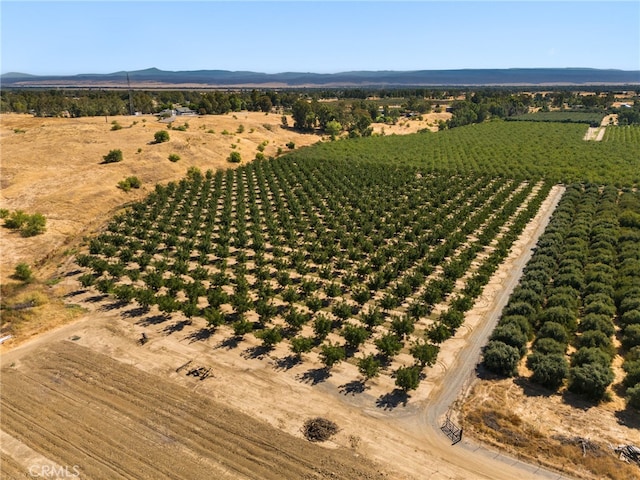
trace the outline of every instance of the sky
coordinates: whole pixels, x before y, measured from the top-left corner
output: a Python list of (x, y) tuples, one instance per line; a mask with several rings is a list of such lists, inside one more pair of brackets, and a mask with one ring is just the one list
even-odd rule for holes
[(393, 70), (398, 71), (488, 68), (551, 68), (580, 67), (629, 70), (640, 70), (640, 1), (529, 1), (383, 1), (379, 0), (333, 1), (130, 1), (125, 0), (61, 1), (0, 0), (0, 73), (17, 72), (41, 75), (66, 75), (140, 70), (152, 67), (170, 71), (207, 69), (271, 73), (290, 72), (332, 73), (362, 70)]

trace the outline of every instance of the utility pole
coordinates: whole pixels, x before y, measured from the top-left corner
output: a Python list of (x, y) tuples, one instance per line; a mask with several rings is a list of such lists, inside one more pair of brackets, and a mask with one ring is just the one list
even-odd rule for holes
[(126, 73), (127, 77), (128, 89), (129, 103), (130, 115), (135, 115), (135, 113), (133, 103), (132, 93), (130, 81), (128, 72)]

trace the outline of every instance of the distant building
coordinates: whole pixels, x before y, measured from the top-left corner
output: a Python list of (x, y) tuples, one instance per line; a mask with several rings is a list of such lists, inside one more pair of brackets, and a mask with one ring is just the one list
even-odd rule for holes
[(180, 116), (183, 115), (196, 115), (196, 112), (193, 110), (187, 107), (178, 107), (175, 109), (176, 115)]

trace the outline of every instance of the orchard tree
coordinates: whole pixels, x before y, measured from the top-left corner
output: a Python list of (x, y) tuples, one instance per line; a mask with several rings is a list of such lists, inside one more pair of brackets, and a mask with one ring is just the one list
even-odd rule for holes
[(416, 342), (410, 349), (411, 354), (422, 368), (426, 366), (431, 366), (435, 363), (439, 350), (439, 346), (435, 345), (422, 341), (423, 342)]
[(396, 370), (395, 375), (396, 376), (395, 383), (398, 387), (402, 389), (405, 393), (411, 390), (415, 390), (419, 386), (420, 380), (420, 368), (416, 365), (408, 367), (400, 367)]
[(495, 373), (506, 376), (513, 376), (517, 373), (517, 369), (520, 358), (519, 350), (515, 347), (506, 344), (497, 340), (491, 340), (484, 348), (483, 353), (484, 363), (488, 369)]
[(575, 393), (582, 394), (594, 400), (598, 401), (604, 398), (607, 388), (614, 381), (614, 374), (610, 367), (596, 363), (590, 363), (571, 368), (570, 373), (569, 390)]
[(555, 390), (560, 387), (568, 375), (569, 369), (565, 356), (561, 354), (544, 354), (537, 352), (527, 358), (527, 365), (533, 372), (531, 380), (550, 389)]
[(295, 354), (298, 359), (301, 357), (302, 353), (306, 353), (310, 352), (313, 347), (313, 339), (309, 337), (299, 336), (291, 339), (290, 345), (291, 351)]
[(375, 377), (379, 375), (381, 364), (374, 354), (370, 354), (358, 360), (357, 366), (360, 373), (365, 379), (365, 381)]
[(344, 347), (339, 345), (333, 344), (326, 344), (321, 347), (320, 356), (323, 363), (327, 368), (331, 368), (336, 364), (342, 362), (346, 357), (346, 353)]

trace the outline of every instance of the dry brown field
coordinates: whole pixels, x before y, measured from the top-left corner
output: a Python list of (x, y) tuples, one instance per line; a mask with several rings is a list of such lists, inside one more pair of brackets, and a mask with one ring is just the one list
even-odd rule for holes
[[(443, 345), (437, 364), (427, 370), (427, 377), (405, 405), (381, 404), (377, 400), (394, 386), (389, 376), (372, 380), (362, 392), (350, 391), (350, 381), (358, 376), (356, 366), (347, 361), (333, 368), (328, 379), (314, 376), (321, 364), (313, 352), (295, 366), (282, 361), (288, 353), (282, 344), (267, 354), (255, 355), (260, 341), (251, 335), (235, 343), (228, 326), (210, 332), (202, 318), (187, 322), (180, 314), (167, 318), (154, 309), (148, 313), (80, 288), (72, 258), (85, 239), (100, 230), (109, 217), (129, 202), (142, 198), (158, 183), (181, 179), (189, 168), (212, 169), (229, 167), (228, 153), (238, 150), (246, 162), (254, 157), (260, 143), (269, 140), (264, 153), (269, 157), (292, 141), (299, 148), (326, 139), (281, 128), (280, 114), (245, 113), (178, 119), (173, 126), (190, 123), (186, 132), (170, 130), (171, 141), (152, 145), (154, 131), (166, 128), (153, 117), (46, 119), (9, 114), (0, 118), (2, 177), (0, 207), (43, 213), (48, 219), (46, 234), (26, 239), (0, 228), (3, 305), (14, 305), (33, 300), (33, 307), (3, 317), (3, 330), (16, 336), (0, 346), (1, 362), (0, 477), (29, 478), (29, 466), (77, 467), (81, 478), (253, 478), (436, 479), (632, 478), (638, 472), (605, 451), (597, 462), (611, 462), (613, 474), (604, 478), (586, 470), (579, 446), (554, 444), (553, 436), (582, 436), (601, 443), (640, 443), (639, 424), (620, 416), (620, 399), (601, 406), (566, 406), (559, 395), (531, 394), (527, 386), (508, 380), (474, 381), (473, 371), (464, 381), (464, 392), (452, 414), (474, 436), (494, 446), (486, 448), (471, 438), (454, 447), (428, 421), (429, 400), (440, 393), (442, 379), (457, 368), (458, 360), (499, 297), (512, 285), (519, 264), (541, 232), (562, 190), (556, 189), (514, 247), (513, 253), (492, 279), (457, 335)], [(340, 431), (329, 441), (318, 445), (305, 440), (300, 430), (305, 420), (318, 415), (336, 421)], [(387, 135), (409, 133), (436, 125), (435, 113), (421, 121), (408, 119), (384, 128)], [(33, 265), (36, 281), (24, 287), (8, 278), (20, 260)], [(535, 437), (533, 454), (501, 437), (518, 427), (516, 434)], [(481, 429), (487, 411), (511, 413), (495, 431)], [(564, 475), (524, 467), (514, 459), (526, 455), (551, 468), (563, 469)], [(142, 179), (143, 188), (126, 193), (116, 187), (117, 182), (132, 174)], [(124, 162), (101, 166), (102, 157), (112, 148), (123, 149)], [(204, 380), (188, 373), (199, 367), (212, 373)], [(111, 121), (116, 120), (125, 128), (111, 132)], [(150, 339), (144, 346), (137, 343), (143, 331)], [(182, 156), (175, 164), (167, 159), (171, 152)]]

